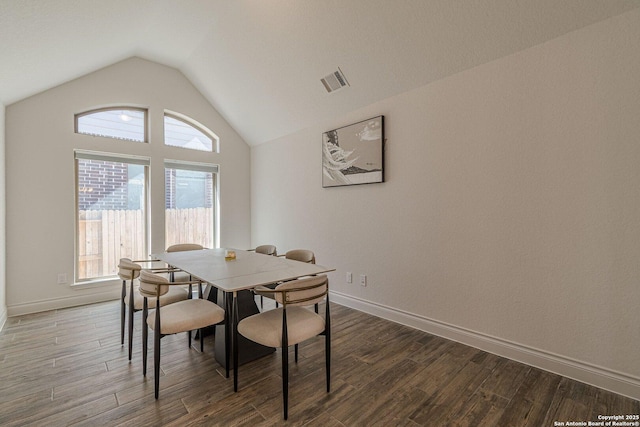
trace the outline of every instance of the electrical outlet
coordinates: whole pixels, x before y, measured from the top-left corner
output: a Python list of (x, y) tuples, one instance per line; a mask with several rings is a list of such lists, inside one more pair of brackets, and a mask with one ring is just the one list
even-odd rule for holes
[(346, 275), (346, 279), (345, 277), (346, 283), (351, 284), (353, 279), (352, 274), (351, 272), (347, 272)]
[(68, 282), (67, 273), (58, 273), (57, 278), (57, 283), (60, 284), (65, 284)]
[(367, 285), (367, 276), (363, 274), (361, 274), (360, 277), (360, 282), (361, 286), (366, 287)]

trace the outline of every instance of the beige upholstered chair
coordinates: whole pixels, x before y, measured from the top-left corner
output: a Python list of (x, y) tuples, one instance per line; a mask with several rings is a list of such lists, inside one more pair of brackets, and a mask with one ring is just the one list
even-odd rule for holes
[(175, 244), (170, 246), (166, 249), (166, 252), (178, 252), (196, 250), (201, 250), (205, 248), (201, 245), (199, 244), (189, 243), (183, 243), (179, 244)]
[[(314, 251), (303, 249), (295, 249), (286, 252), (284, 256), (285, 258), (298, 261), (312, 264), (316, 263)], [(269, 298), (273, 299), (273, 295), (263, 294), (259, 293), (261, 297), (261, 308), (264, 308), (263, 303), (263, 297), (266, 296)], [(274, 289), (277, 284), (267, 285), (268, 288)], [(278, 307), (278, 302), (276, 302), (276, 307)], [(316, 311), (317, 313), (317, 306)]]
[[(160, 350), (160, 339), (166, 335), (197, 330), (201, 332), (204, 327), (214, 325), (223, 321), (225, 313), (223, 309), (213, 302), (202, 299), (188, 299), (164, 306), (159, 302), (162, 296), (167, 294), (173, 287), (197, 283), (200, 287), (202, 282), (170, 282), (162, 276), (144, 270), (140, 271), (140, 293), (144, 298), (143, 311), (146, 323), (143, 332), (143, 372), (146, 376), (148, 330), (146, 326), (150, 327), (154, 332), (154, 369), (155, 399), (159, 398)], [(155, 301), (155, 310), (149, 312), (148, 307), (151, 301)], [(201, 351), (203, 351), (203, 339), (201, 339)]]
[[(202, 245), (193, 243), (182, 243), (172, 245), (166, 248), (166, 252), (179, 252), (197, 250), (201, 250), (205, 248)], [(192, 279), (190, 275), (181, 271), (177, 271), (170, 275), (170, 280), (175, 281), (189, 281)]]
[[(167, 247), (166, 252), (170, 253), (173, 252), (180, 252), (198, 250), (203, 250), (204, 248), (202, 245), (194, 243), (182, 243), (176, 244)], [(192, 280), (192, 276), (185, 272), (179, 270), (175, 270), (170, 273), (169, 278), (170, 281), (183, 281), (183, 282)], [(190, 330), (188, 333), (188, 343), (191, 347), (192, 339), (192, 335)], [(202, 287), (199, 287), (199, 298), (203, 298), (202, 291)], [(192, 298), (192, 288), (193, 287), (189, 286), (189, 298)], [(216, 300), (217, 303), (217, 297)]]
[[(276, 246), (272, 245), (261, 245), (259, 246), (258, 246), (254, 249), (249, 251), (254, 251), (257, 253), (274, 256), (277, 256), (277, 251)], [(260, 294), (260, 300), (261, 308), (264, 308), (264, 296)]]
[[(286, 258), (298, 261), (312, 264), (316, 263), (315, 255), (313, 251), (304, 249), (295, 249), (287, 252), (285, 255)], [(316, 303), (315, 308), (316, 313), (318, 313), (318, 307)], [(297, 360), (297, 351), (298, 347), (296, 345), (296, 362)]]
[[(128, 258), (121, 258), (118, 267), (118, 274), (122, 281), (121, 325), (121, 344), (124, 345), (124, 335), (125, 313), (128, 312), (128, 356), (130, 361), (132, 357), (133, 329), (134, 313), (143, 309), (143, 298), (137, 290), (137, 286), (134, 285), (134, 281), (139, 278), (142, 269), (141, 265)], [(188, 299), (188, 293), (184, 288), (174, 287), (169, 292), (160, 298), (160, 304), (165, 305)], [(156, 300), (151, 301), (151, 308), (155, 307)], [(166, 271), (166, 269), (161, 269), (158, 271)], [(130, 282), (127, 288), (127, 282)]]
[(307, 263), (315, 264), (315, 256), (313, 252), (309, 250), (303, 249), (296, 249), (286, 252), (285, 258), (295, 260)]
[[(320, 275), (281, 283), (274, 289), (263, 287), (256, 288), (265, 293), (272, 293), (282, 307), (264, 312), (245, 318), (239, 322), (235, 329), (234, 343), (237, 343), (238, 333), (255, 342), (270, 347), (281, 347), (283, 390), (284, 420), (288, 418), (288, 347), (299, 343), (321, 334), (325, 334), (326, 381), (328, 393), (330, 389), (330, 313), (328, 293), (328, 279), (326, 275)], [(303, 306), (316, 304), (325, 299), (326, 308), (324, 317)], [(234, 345), (234, 391), (238, 390), (238, 347)]]
[(121, 345), (124, 345), (125, 323), (127, 309), (126, 299), (127, 293), (127, 281), (131, 281), (131, 287), (133, 287), (133, 281), (138, 278), (141, 266), (132, 262), (129, 258), (121, 258), (118, 267), (118, 275), (122, 281), (121, 298)]
[(276, 246), (272, 245), (260, 245), (253, 250), (257, 253), (268, 255), (277, 256), (277, 251)]

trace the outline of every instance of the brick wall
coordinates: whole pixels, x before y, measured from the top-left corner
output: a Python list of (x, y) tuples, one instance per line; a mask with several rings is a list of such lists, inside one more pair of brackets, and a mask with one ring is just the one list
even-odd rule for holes
[[(130, 179), (135, 178), (136, 172), (133, 168), (141, 168), (140, 166), (94, 160), (80, 159), (78, 166), (78, 194), (79, 210), (84, 211), (119, 210), (136, 209), (140, 208), (142, 193), (142, 185), (136, 186), (134, 182), (129, 182)], [(167, 169), (165, 175), (165, 209), (185, 208), (176, 201), (176, 187), (178, 183), (187, 184), (191, 178), (183, 177), (176, 177), (176, 169)], [(195, 178), (195, 182), (187, 187), (182, 187), (183, 197), (193, 197), (197, 198), (204, 196), (200, 191), (204, 192), (205, 202), (205, 208), (213, 207), (212, 190), (213, 183), (211, 174), (208, 174), (201, 188), (196, 183), (203, 178)], [(198, 207), (203, 206), (197, 202)]]
[(78, 166), (78, 201), (80, 210), (124, 210), (129, 208), (128, 187), (127, 189), (128, 175), (128, 165), (123, 163), (115, 163), (93, 160), (80, 159)]

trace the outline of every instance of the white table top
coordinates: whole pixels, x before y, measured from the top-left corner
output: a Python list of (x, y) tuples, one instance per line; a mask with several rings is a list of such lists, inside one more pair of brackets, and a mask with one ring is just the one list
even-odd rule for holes
[(305, 276), (329, 272), (336, 270), (316, 264), (309, 264), (294, 260), (235, 249), (236, 255), (236, 260), (225, 261), (226, 248), (218, 248), (190, 251), (152, 254), (153, 258), (158, 259), (172, 266), (179, 268), (225, 292), (230, 292), (243, 290), (280, 281), (294, 279)]

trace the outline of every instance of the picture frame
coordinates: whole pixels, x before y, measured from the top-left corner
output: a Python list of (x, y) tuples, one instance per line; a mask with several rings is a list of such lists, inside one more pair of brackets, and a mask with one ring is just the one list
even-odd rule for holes
[(384, 182), (384, 116), (381, 115), (322, 133), (322, 188), (378, 183)]

